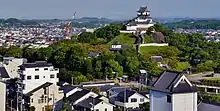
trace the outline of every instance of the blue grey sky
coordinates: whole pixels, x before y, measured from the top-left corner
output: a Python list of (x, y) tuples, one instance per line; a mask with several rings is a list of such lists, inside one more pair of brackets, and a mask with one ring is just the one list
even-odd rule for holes
[(123, 19), (132, 17), (136, 15), (136, 10), (141, 6), (148, 6), (149, 10), (151, 10), (151, 15), (154, 17), (192, 17), (205, 18), (220, 17), (219, 10), (220, 10), (219, 3), (220, 5), (220, 0), (0, 0), (0, 18), (9, 18), (11, 17), (25, 19), (49, 19), (53, 18), (66, 19), (71, 18), (71, 17), (75, 11), (77, 12), (76, 16), (77, 18), (82, 17), (104, 17), (118, 19)]

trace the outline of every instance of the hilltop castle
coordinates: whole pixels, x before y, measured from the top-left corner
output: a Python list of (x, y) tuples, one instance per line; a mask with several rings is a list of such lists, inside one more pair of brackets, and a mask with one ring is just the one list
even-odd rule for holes
[(146, 30), (150, 27), (154, 25), (153, 20), (150, 16), (150, 12), (146, 6), (144, 7), (140, 7), (140, 8), (137, 12), (137, 17), (136, 17), (128, 22), (125, 26), (126, 26), (126, 30), (132, 31), (141, 30)]

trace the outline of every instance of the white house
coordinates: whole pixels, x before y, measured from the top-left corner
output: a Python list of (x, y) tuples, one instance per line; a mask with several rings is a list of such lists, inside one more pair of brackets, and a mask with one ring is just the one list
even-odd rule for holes
[(197, 111), (197, 88), (193, 85), (190, 82), (183, 74), (182, 76), (182, 72), (172, 71), (167, 70), (163, 72), (162, 72), (161, 76), (158, 78), (156, 82), (152, 85), (152, 89), (150, 91), (150, 111)]
[(150, 16), (150, 11), (146, 8), (148, 7), (140, 7), (140, 8), (137, 12), (137, 17), (129, 21), (126, 25), (126, 30), (131, 31), (135, 31), (139, 29), (142, 29), (147, 30), (149, 27), (154, 26), (153, 20)]
[(59, 74), (59, 69), (54, 68), (53, 65), (44, 61), (38, 61), (34, 63), (25, 63), (20, 66), (19, 65), (20, 69), (19, 72), (22, 78), (22, 81), (24, 85), (24, 88), (23, 93), (25, 94), (34, 89), (47, 82), (54, 83), (52, 84), (57, 84), (58, 80), (57, 75), (58, 72)]
[(139, 108), (141, 104), (148, 102), (149, 102), (149, 99), (147, 97), (140, 94), (135, 91), (131, 90), (125, 90), (127, 91), (123, 91), (119, 93), (116, 100), (115, 101), (115, 105), (120, 107), (128, 109), (132, 109)]
[(77, 104), (78, 110), (81, 111), (113, 111), (113, 105), (102, 100), (101, 99), (89, 97), (89, 98), (86, 99)]

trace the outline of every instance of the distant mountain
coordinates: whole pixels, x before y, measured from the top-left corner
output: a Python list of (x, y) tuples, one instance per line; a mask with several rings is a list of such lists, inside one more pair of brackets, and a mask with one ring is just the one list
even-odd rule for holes
[(12, 25), (37, 25), (38, 23), (32, 20), (21, 20), (14, 18), (10, 18), (8, 19), (4, 19), (6, 20), (2, 19), (0, 21), (1, 24)]
[(179, 22), (165, 23), (164, 25), (172, 29), (178, 28), (189, 29), (220, 29), (220, 20), (212, 19), (198, 19), (200, 20), (196, 19), (197, 20), (193, 19), (188, 19), (190, 20), (177, 21)]
[(100, 23), (98, 22), (103, 23), (109, 23), (114, 21), (106, 18), (102, 18), (90, 17), (83, 17), (81, 18), (75, 19), (74, 21), (86, 23), (84, 22), (88, 22), (92, 23), (90, 22), (94, 23), (97, 22), (95, 23)]

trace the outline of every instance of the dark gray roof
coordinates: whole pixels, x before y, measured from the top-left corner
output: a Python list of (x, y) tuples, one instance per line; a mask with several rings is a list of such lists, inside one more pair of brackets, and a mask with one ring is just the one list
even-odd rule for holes
[(0, 76), (3, 78), (10, 78), (10, 77), (5, 68), (6, 67), (0, 67)]
[(144, 22), (132, 21), (130, 21), (125, 25), (130, 26), (136, 26), (138, 24), (149, 24), (150, 22), (150, 20), (148, 20)]
[(68, 85), (64, 85), (66, 86), (63, 86), (59, 89), (63, 90), (64, 93), (68, 93), (69, 92), (75, 88), (76, 88), (76, 87)]
[(94, 57), (99, 56), (99, 53), (97, 52), (89, 52), (88, 55), (88, 57)]
[(140, 7), (140, 8), (137, 12), (143, 13), (144, 12), (149, 12), (148, 8), (146, 7), (148, 6), (143, 6), (145, 7)]
[(151, 56), (151, 59), (156, 62), (161, 62), (163, 58), (161, 57), (163, 56)]
[(198, 111), (220, 111), (220, 103), (217, 103), (207, 102), (204, 101), (198, 104)]
[(125, 97), (126, 98), (126, 102), (127, 102), (129, 97), (136, 93), (135, 91), (131, 90), (125, 90), (127, 91), (123, 91), (118, 94), (117, 97), (119, 100), (124, 102)]
[(119, 93), (126, 90), (131, 90), (131, 88), (119, 87), (113, 87), (108, 90), (110, 90), (116, 93)]
[(26, 94), (24, 95), (26, 96), (30, 96), (35, 92), (43, 88), (49, 87), (49, 86), (53, 84), (54, 83), (47, 82), (34, 89), (30, 91)]
[(19, 66), (19, 67), (24, 68), (28, 68), (41, 67), (47, 67), (54, 66), (50, 63), (45, 62), (47, 61), (37, 61), (34, 63), (25, 63)]
[(110, 89), (114, 87), (119, 87), (119, 85), (110, 85), (106, 86), (101, 86), (96, 88), (99, 88), (101, 92), (106, 92)]
[[(90, 97), (78, 103), (77, 105), (85, 108), (92, 108), (92, 104), (95, 105), (99, 104), (101, 102), (103, 101), (100, 99)], [(91, 103), (93, 103), (91, 104)]]
[(78, 91), (74, 93), (68, 97), (67, 98), (68, 101), (73, 102), (74, 102), (82, 97), (90, 92), (91, 91), (87, 90), (83, 89), (82, 91)]
[(174, 86), (177, 82), (183, 75), (182, 76), (182, 72), (173, 71), (169, 70), (163, 71), (161, 75), (157, 80), (152, 86), (152, 90), (155, 90), (163, 92), (172, 93), (181, 93), (196, 92), (197, 90), (198, 89), (194, 86), (191, 86), (187, 83), (184, 82), (179, 84), (178, 86), (174, 88)]
[(145, 97), (148, 97), (145, 95), (149, 94), (149, 91), (142, 91), (138, 92), (138, 93)]

